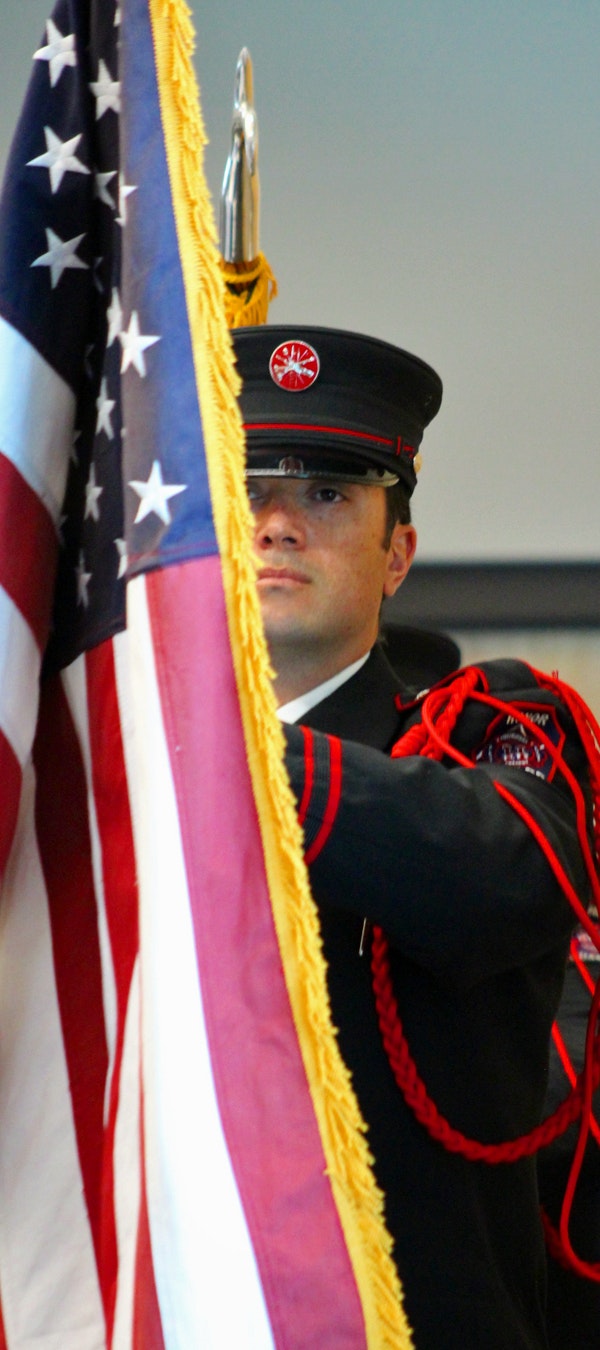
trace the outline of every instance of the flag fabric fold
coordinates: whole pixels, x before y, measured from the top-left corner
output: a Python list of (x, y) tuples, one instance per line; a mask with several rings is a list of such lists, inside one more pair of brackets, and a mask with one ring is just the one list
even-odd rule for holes
[(34, 56), (32, 78), (7, 169), (0, 216), (0, 864), (4, 876), (0, 914), (0, 1345), (9, 1350), (189, 1350), (190, 1346), (343, 1349), (411, 1345), (357, 1105), (331, 1028), (317, 917), (307, 886), (295, 813), (285, 779), (250, 560), (241, 430), (211, 211), (201, 169), (202, 126), (192, 69), (190, 16), (180, 0), (59, 0)]

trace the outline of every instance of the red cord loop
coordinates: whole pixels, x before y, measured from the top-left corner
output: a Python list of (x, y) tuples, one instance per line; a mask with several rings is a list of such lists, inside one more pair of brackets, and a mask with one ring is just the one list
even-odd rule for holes
[[(372, 927), (372, 973), (377, 1012), (384, 1045), (396, 1082), (417, 1119), (442, 1146), (469, 1159), (494, 1164), (512, 1162), (535, 1153), (565, 1132), (575, 1120), (580, 1119), (579, 1137), (564, 1198), (559, 1229), (555, 1229), (544, 1212), (541, 1217), (549, 1250), (556, 1259), (579, 1274), (600, 1282), (600, 1263), (583, 1262), (573, 1250), (569, 1235), (570, 1214), (591, 1124), (593, 1093), (600, 1083), (600, 982), (594, 993), (588, 1028), (584, 1067), (566, 1099), (553, 1114), (525, 1135), (500, 1143), (485, 1144), (469, 1138), (448, 1123), (429, 1096), (412, 1057), (401, 1025), (391, 977), (388, 942), (380, 927)], [(444, 756), (471, 770), (475, 765), (451, 745), (451, 735), (469, 698), (513, 715), (544, 744), (575, 800), (578, 837), (595, 902), (600, 912), (600, 729), (588, 707), (573, 689), (558, 679), (533, 671), (538, 686), (558, 696), (572, 716), (588, 760), (593, 806), (591, 847), (589, 842), (586, 802), (581, 788), (562, 756), (561, 751), (523, 711), (490, 695), (482, 670), (472, 666), (459, 673), (451, 683), (434, 688), (423, 701), (420, 720), (392, 747), (392, 758), (418, 754), (440, 761)], [(495, 789), (528, 826), (545, 855), (573, 910), (600, 952), (600, 931), (580, 902), (548, 840), (528, 810), (508, 789), (496, 782)]]

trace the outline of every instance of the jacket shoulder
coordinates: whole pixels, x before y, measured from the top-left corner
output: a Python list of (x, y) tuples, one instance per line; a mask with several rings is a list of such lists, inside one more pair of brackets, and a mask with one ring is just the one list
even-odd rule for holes
[(536, 671), (525, 661), (512, 658), (500, 658), (479, 663), (475, 662), (470, 667), (463, 667), (461, 673), (474, 669), (481, 672), (489, 691), (500, 694), (526, 693), (528, 691), (540, 691), (547, 688), (552, 683), (551, 679)]

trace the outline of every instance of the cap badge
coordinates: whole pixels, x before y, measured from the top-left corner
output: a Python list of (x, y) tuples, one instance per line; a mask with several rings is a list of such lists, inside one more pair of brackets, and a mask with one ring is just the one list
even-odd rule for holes
[(293, 475), (298, 474), (304, 476), (305, 470), (303, 460), (295, 456), (290, 455), (280, 459), (278, 465), (278, 469), (281, 474), (288, 475)]
[(300, 392), (309, 388), (316, 381), (320, 367), (319, 357), (313, 347), (300, 340), (282, 342), (272, 353), (269, 364), (270, 375), (277, 385), (288, 392)]

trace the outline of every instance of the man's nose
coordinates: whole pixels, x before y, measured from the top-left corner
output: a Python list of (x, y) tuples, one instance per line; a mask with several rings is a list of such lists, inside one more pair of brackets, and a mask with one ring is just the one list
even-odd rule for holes
[(305, 539), (305, 530), (301, 515), (298, 510), (292, 506), (282, 502), (276, 502), (268, 505), (259, 513), (256, 524), (255, 538), (257, 547), (264, 549), (271, 547), (290, 547), (299, 548), (303, 547)]

